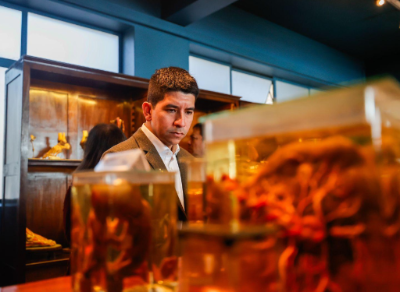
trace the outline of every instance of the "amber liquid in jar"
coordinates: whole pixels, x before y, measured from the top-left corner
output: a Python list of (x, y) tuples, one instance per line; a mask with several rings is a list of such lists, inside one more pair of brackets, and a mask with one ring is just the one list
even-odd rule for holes
[[(185, 230), (181, 231), (182, 261), (182, 268), (180, 271), (179, 292), (208, 292), (212, 291), (225, 292), (242, 292), (265, 291), (277, 292), (279, 288), (277, 285), (279, 275), (276, 268), (279, 254), (276, 249), (281, 245), (273, 237), (262, 233), (254, 234), (254, 236), (242, 237), (243, 236), (236, 232), (231, 233), (225, 229), (209, 225), (205, 225), (203, 231), (196, 234), (196, 229), (190, 230), (190, 228), (202, 228), (202, 226), (190, 226)], [(271, 235), (275, 232), (271, 230)], [(247, 232), (251, 231), (246, 229)]]
[(83, 185), (75, 185), (72, 190), (71, 266), (74, 291), (109, 291), (122, 292), (138, 286), (160, 285), (164, 287), (176, 285), (177, 276), (176, 235), (176, 192), (173, 184), (148, 184), (144, 185), (134, 184), (122, 180), (114, 185), (101, 184)]
[[(383, 127), (378, 134), (365, 124), (352, 127), (341, 127), (315, 131), (281, 134), (271, 137), (260, 137), (207, 144), (207, 159), (210, 163), (208, 167), (207, 208), (211, 208), (213, 223), (229, 225), (234, 222), (244, 225), (275, 224), (285, 230), (281, 235), (288, 243), (278, 262), (281, 284), (285, 291), (376, 291), (396, 291), (400, 281), (400, 170), (400, 135), (397, 129)], [(222, 204), (212, 203), (216, 200)]]
[(205, 186), (204, 182), (200, 182), (188, 181), (187, 198), (187, 215), (189, 224), (202, 224), (204, 221), (204, 190)]

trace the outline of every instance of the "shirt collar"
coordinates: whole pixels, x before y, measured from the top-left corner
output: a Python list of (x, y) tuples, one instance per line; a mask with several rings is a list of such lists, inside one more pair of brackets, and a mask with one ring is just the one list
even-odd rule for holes
[(175, 148), (177, 148), (176, 149), (175, 153), (172, 152), (170, 148), (160, 141), (158, 137), (153, 134), (147, 127), (144, 123), (141, 128), (144, 133), (147, 137), (152, 143), (155, 147), (158, 153), (163, 157), (166, 155), (170, 154), (174, 154), (175, 156), (179, 153), (180, 149), (179, 145), (177, 144)]

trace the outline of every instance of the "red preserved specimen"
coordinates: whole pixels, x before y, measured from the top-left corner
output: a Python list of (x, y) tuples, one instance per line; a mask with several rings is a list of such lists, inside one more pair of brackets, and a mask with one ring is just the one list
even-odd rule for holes
[(235, 195), (239, 204), (239, 221), (243, 224), (259, 224), (272, 223), (281, 227), (280, 237), (286, 241), (286, 249), (281, 253), (278, 268), (283, 291), (318, 291), (397, 291), (400, 281), (400, 188), (399, 171), (395, 161), (397, 146), (390, 141), (383, 141), (381, 155), (387, 160), (383, 163), (375, 163), (380, 158), (371, 146), (359, 146), (349, 139), (341, 136), (335, 136), (323, 140), (290, 143), (277, 149), (268, 160), (248, 182), (240, 183), (225, 176), (217, 183), (209, 176), (207, 195), (207, 213), (209, 222), (225, 224), (234, 217), (232, 209), (224, 208), (229, 197)]
[(74, 279), (75, 290), (84, 292), (91, 291), (95, 286), (106, 287), (108, 292), (118, 292), (123, 291), (125, 285), (145, 283), (147, 275), (147, 255), (149, 250), (151, 238), (150, 207), (142, 197), (138, 189), (133, 187), (128, 183), (121, 182), (117, 185), (105, 185), (97, 184), (92, 186), (90, 199), (92, 208), (87, 210), (88, 214), (86, 228), (82, 228), (84, 223), (81, 217), (85, 210), (79, 210), (79, 205), (74, 205), (73, 217), (74, 227), (72, 231), (73, 243), (80, 245), (75, 248), (77, 252), (73, 257), (74, 261), (72, 265), (75, 269), (74, 274)]

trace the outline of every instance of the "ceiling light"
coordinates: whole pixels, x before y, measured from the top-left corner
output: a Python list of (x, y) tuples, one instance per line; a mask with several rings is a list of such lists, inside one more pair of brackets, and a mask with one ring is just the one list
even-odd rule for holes
[(377, 6), (381, 6), (385, 4), (385, 0), (376, 0), (376, 4)]

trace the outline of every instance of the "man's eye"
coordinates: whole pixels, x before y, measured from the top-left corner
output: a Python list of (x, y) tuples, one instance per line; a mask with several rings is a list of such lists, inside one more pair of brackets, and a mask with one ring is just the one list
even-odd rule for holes
[(188, 111), (186, 112), (188, 115), (192, 115), (193, 113), (193, 111)]
[(166, 111), (170, 113), (174, 113), (177, 111), (174, 109), (167, 109)]

